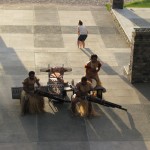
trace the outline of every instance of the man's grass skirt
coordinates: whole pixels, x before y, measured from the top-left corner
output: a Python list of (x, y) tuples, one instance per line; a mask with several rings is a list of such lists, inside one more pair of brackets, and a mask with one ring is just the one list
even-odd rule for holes
[(21, 96), (21, 113), (23, 114), (27, 113), (31, 113), (31, 114), (44, 112), (44, 99), (43, 97), (36, 94), (32, 94), (32, 95), (29, 94), (24, 91), (22, 91)]

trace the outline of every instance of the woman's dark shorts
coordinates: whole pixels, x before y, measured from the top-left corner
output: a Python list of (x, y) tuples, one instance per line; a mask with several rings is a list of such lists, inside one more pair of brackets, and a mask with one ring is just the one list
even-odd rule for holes
[(78, 41), (85, 41), (87, 37), (87, 35), (81, 35), (78, 37)]

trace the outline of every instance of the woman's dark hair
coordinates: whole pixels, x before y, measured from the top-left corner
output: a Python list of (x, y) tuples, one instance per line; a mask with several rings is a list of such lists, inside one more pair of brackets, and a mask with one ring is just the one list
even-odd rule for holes
[(78, 24), (80, 25), (83, 25), (83, 23), (80, 19)]
[(35, 75), (35, 72), (33, 71), (31, 71), (27, 74), (30, 76), (31, 75)]
[(81, 81), (87, 81), (87, 77), (83, 76), (81, 79)]
[(98, 56), (95, 54), (91, 55), (91, 58), (90, 59), (96, 58), (97, 60)]

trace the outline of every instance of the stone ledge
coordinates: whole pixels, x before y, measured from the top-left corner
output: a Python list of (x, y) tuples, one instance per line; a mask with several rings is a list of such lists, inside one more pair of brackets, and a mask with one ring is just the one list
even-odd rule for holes
[(139, 32), (144, 32), (148, 34), (149, 34), (150, 30), (150, 27), (144, 27), (140, 28), (134, 28), (134, 29), (136, 33)]
[(123, 70), (124, 75), (130, 82), (130, 76), (131, 72), (129, 70), (129, 64), (125, 66), (124, 65)]
[(131, 47), (131, 40), (129, 38), (121, 25), (120, 21), (118, 20), (116, 16), (114, 11), (113, 10), (112, 8), (111, 10), (111, 14), (114, 20), (114, 22), (117, 28), (121, 34), (127, 42), (130, 47)]

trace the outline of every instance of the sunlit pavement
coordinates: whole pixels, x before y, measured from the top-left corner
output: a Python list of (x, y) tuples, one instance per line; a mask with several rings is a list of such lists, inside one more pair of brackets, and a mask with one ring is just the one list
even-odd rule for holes
[[(130, 48), (117, 29), (114, 23), (111, 15), (104, 6), (80, 6), (60, 5), (56, 4), (30, 5), (7, 5), (1, 6), (0, 13), (0, 150), (51, 150), (81, 150), (85, 149), (90, 150), (146, 150), (150, 149), (150, 131), (149, 127), (150, 119), (150, 109), (149, 105), (150, 93), (149, 94), (150, 84), (130, 84), (123, 74), (123, 66), (129, 63), (130, 55)], [(119, 104), (128, 109), (128, 113), (122, 110), (110, 108), (98, 105), (94, 105), (96, 110), (102, 115), (97, 117), (87, 118), (72, 117), (69, 104), (55, 105), (53, 110), (48, 104), (48, 100), (45, 98), (46, 108), (46, 114), (20, 116), (20, 104), (19, 100), (12, 100), (11, 95), (11, 87), (18, 86), (22, 86), (22, 82), (27, 76), (29, 70), (34, 70), (39, 78), (42, 85), (46, 85), (48, 77), (46, 73), (42, 73), (38, 70), (43, 67), (58, 65), (62, 65), (72, 67), (73, 71), (63, 77), (68, 81), (74, 79), (76, 83), (85, 74), (84, 65), (89, 59), (90, 55), (96, 53), (101, 61), (102, 65), (99, 75), (102, 82), (107, 91), (104, 95), (104, 99), (111, 102)], [(78, 49), (76, 44), (77, 40), (77, 24), (80, 19), (87, 27), (89, 32), (85, 49)]]

